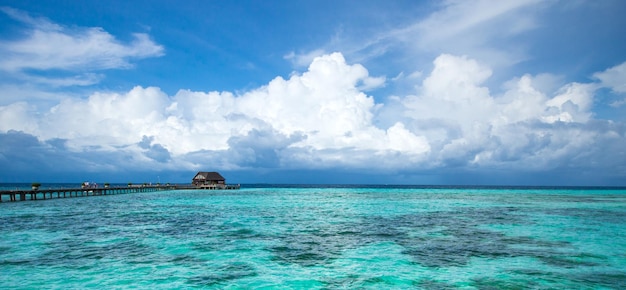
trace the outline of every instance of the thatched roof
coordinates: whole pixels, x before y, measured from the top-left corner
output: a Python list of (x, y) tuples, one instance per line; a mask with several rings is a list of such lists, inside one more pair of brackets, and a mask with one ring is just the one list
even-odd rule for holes
[(217, 172), (199, 172), (194, 176), (193, 180), (195, 181), (197, 180), (210, 181), (225, 181), (225, 178), (222, 176)]

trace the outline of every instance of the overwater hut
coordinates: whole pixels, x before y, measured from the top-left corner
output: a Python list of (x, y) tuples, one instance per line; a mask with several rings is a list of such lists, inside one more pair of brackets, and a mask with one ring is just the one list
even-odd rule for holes
[(225, 188), (226, 186), (225, 178), (217, 172), (198, 172), (191, 181), (193, 185), (199, 188)]

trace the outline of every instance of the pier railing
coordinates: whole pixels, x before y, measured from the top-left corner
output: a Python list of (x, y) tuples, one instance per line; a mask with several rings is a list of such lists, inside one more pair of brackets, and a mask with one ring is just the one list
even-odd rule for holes
[(191, 185), (131, 185), (127, 187), (101, 187), (93, 188), (89, 187), (73, 188), (39, 189), (26, 190), (28, 189), (21, 189), (0, 191), (0, 202), (11, 201), (42, 200), (58, 198), (80, 197), (122, 194), (145, 192), (150, 192), (166, 190), (202, 189), (207, 190), (220, 190), (239, 189), (241, 185), (210, 185), (199, 187)]
[(9, 201), (44, 200), (47, 199), (58, 198), (81, 197), (132, 193), (157, 191), (164, 190), (172, 190), (176, 189), (176, 186), (131, 186), (127, 187), (113, 187), (91, 188), (69, 188), (47, 189), (21, 190), (16, 190), (0, 191), (0, 202)]
[(231, 184), (206, 184), (202, 185), (193, 186), (195, 185), (185, 186), (184, 187), (180, 186), (179, 187), (178, 189), (199, 189), (218, 190), (222, 190), (239, 189), (240, 185), (239, 184), (235, 185)]

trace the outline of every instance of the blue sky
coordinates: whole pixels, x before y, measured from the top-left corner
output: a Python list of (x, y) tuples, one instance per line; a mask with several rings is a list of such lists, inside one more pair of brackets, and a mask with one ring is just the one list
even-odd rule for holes
[(232, 183), (371, 183), (430, 184), (568, 185), (626, 185), (626, 2), (620, 1), (200, 1), (0, 1), (0, 182), (157, 182), (186, 182), (199, 170), (219, 171)]

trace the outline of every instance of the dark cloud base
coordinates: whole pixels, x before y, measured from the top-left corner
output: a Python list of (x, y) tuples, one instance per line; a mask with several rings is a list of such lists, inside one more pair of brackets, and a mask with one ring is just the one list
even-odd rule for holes
[[(201, 170), (220, 171), (230, 183), (251, 184), (400, 184), (423, 185), (485, 185), (592, 186), (626, 186), (621, 169), (623, 161), (619, 155), (611, 161), (605, 160), (609, 167), (586, 169), (567, 164), (546, 170), (507, 170), (499, 168), (446, 168), (402, 170), (377, 169), (373, 163), (372, 168), (353, 168), (337, 166), (318, 169), (298, 168), (298, 164), (289, 164), (280, 166), (278, 152), (287, 145), (286, 137), (281, 137), (282, 146), (273, 147), (263, 142), (254, 142), (254, 138), (231, 141), (236, 146), (224, 152), (212, 151), (190, 153), (185, 156), (186, 160), (197, 161), (198, 169), (178, 170), (160, 169), (159, 165), (167, 164), (172, 158), (169, 152), (161, 144), (152, 143), (153, 139), (145, 136), (142, 141), (136, 144), (142, 151), (145, 160), (138, 160), (124, 150), (109, 152), (97, 150), (76, 152), (68, 149), (65, 140), (57, 139), (42, 141), (32, 135), (18, 131), (0, 132), (0, 182), (6, 183), (17, 182), (46, 182), (53, 183), (93, 181), (98, 182), (124, 183), (129, 182), (137, 183), (152, 182), (189, 183), (195, 172)], [(223, 169), (220, 160), (239, 156), (243, 165), (258, 167), (254, 168), (233, 170)], [(602, 152), (594, 148), (595, 155), (602, 156)], [(154, 162), (154, 166), (146, 165), (144, 161)]]

